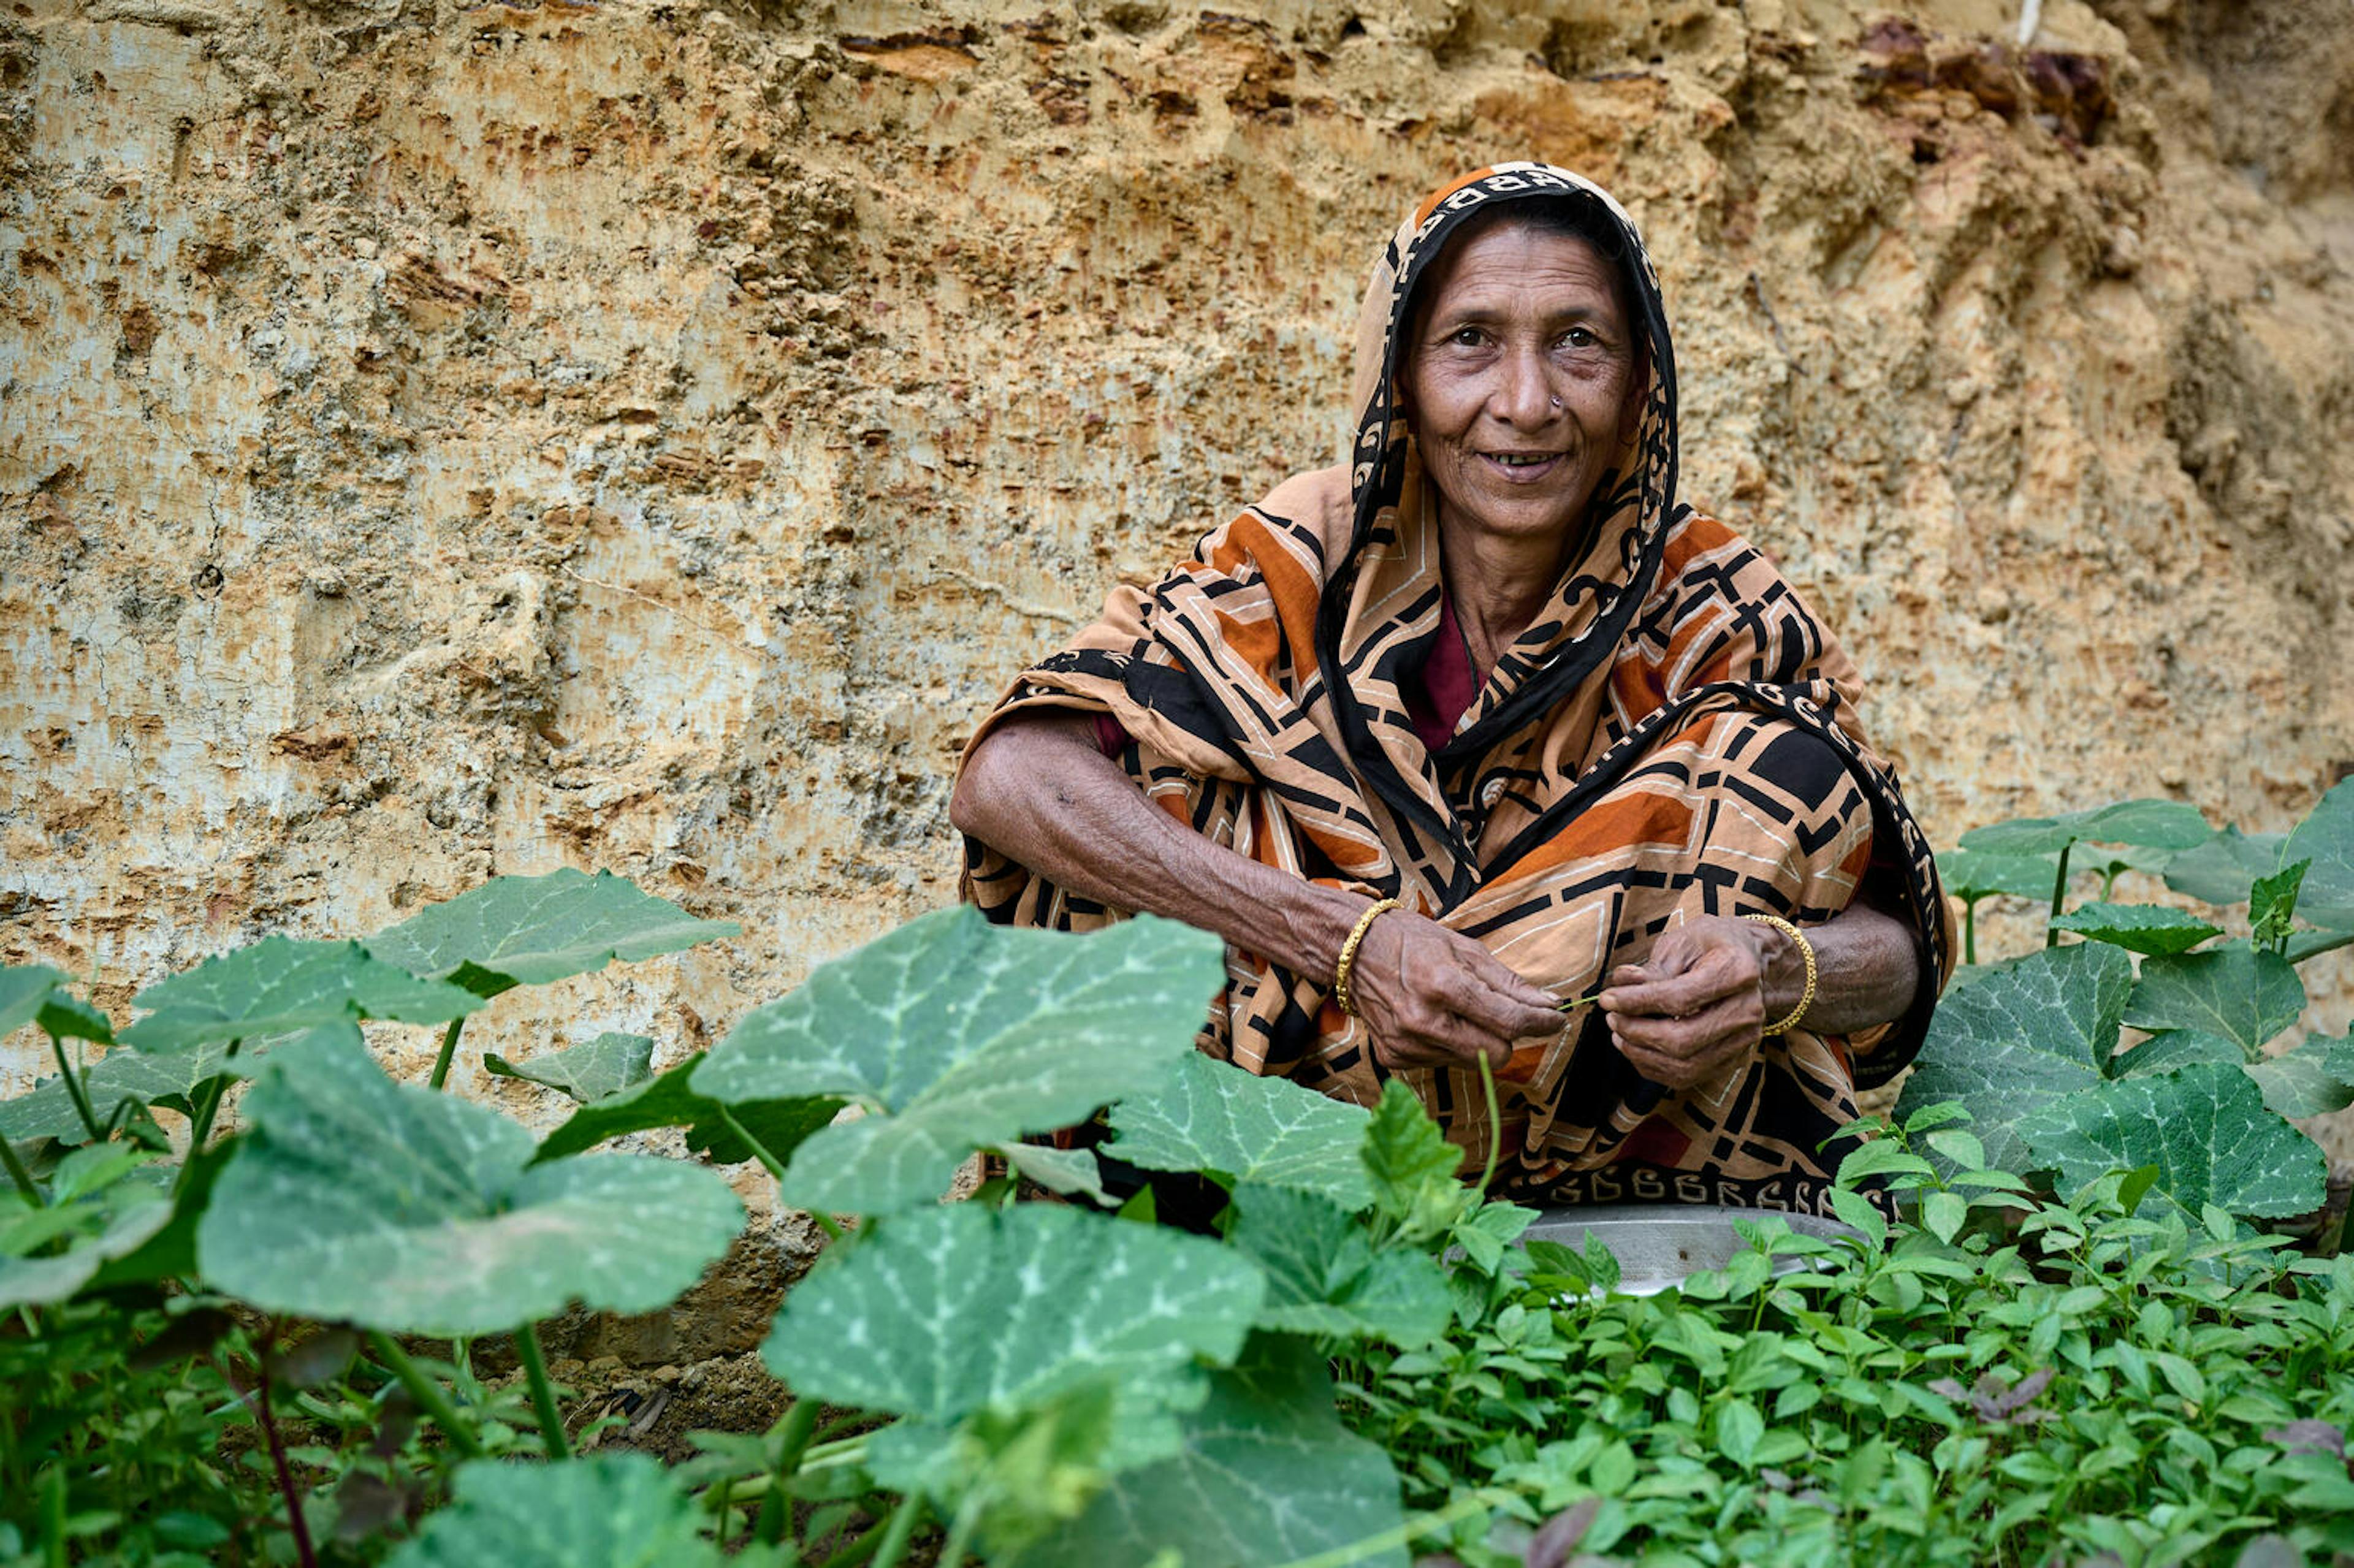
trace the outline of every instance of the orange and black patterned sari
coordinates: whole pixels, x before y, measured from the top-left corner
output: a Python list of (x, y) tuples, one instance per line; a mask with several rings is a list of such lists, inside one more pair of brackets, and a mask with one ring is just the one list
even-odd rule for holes
[[(1409, 1083), (1471, 1159), (1503, 1139), (1499, 1184), (1554, 1202), (1652, 1199), (1819, 1210), (1826, 1171), (1822, 1142), (1854, 1114), (1854, 1089), (1886, 1082), (1915, 1051), (1951, 959), (1947, 917), (1929, 848), (1857, 724), (1857, 672), (1826, 629), (1756, 547), (1678, 501), (1675, 364), (1656, 278), (1632, 224), (1606, 194), (1566, 171), (1521, 163), (1481, 171), (1434, 195), (1399, 228), (1373, 273), (1358, 340), (1358, 433), (1350, 464), (1296, 477), (1212, 534), (1150, 589), (1116, 588), (1097, 622), (1020, 677), (974, 739), (1012, 714), (1046, 707), (1108, 715), (1120, 765), (1155, 803), (1218, 843), (1300, 877), (1407, 902), (1564, 999), (1588, 994), (1615, 965), (1642, 960), (1660, 933), (1693, 915), (1760, 912), (1821, 923), (1862, 894), (1915, 926), (1925, 975), (1908, 1015), (1867, 1040), (1789, 1031), (1719, 1080), (1661, 1097), (1613, 1049), (1597, 1008), (1576, 1009), (1553, 1040), (1525, 1043), (1500, 1075), (1503, 1126), (1488, 1127), (1476, 1070), (1385, 1068), (1331, 997), (1330, 975), (1300, 974), (1230, 949), (1227, 989), (1204, 1029), (1204, 1051), (1366, 1105), (1392, 1075)], [(1640, 420), (1591, 501), (1583, 536), (1552, 596), (1442, 738), (1414, 722), (1446, 609), (1436, 503), (1397, 397), (1414, 282), (1473, 213), (1537, 196), (1591, 203), (1621, 233), (1628, 293), (1647, 346)], [(969, 841), (964, 892), (997, 921), (1082, 930), (1121, 917)]]

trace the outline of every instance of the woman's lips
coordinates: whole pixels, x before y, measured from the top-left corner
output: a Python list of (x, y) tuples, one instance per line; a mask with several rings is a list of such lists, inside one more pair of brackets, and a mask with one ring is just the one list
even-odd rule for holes
[[(1510, 483), (1529, 483), (1546, 477), (1557, 469), (1564, 460), (1564, 454), (1508, 454), (1480, 453), (1482, 463), (1494, 474)], [(1538, 461), (1506, 461), (1506, 456), (1538, 456)]]

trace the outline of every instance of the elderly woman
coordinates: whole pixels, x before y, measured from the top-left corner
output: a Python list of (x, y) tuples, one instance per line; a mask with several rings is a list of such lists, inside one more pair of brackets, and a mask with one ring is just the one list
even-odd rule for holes
[[(1021, 678), (971, 741), (950, 813), (968, 838), (966, 891), (994, 920), (1081, 930), (1142, 909), (1224, 937), (1230, 980), (1202, 1041), (1214, 1055), (1364, 1105), (1400, 1075), (1475, 1160), (1500, 1139), (1500, 1185), (1552, 1202), (1651, 1199), (1822, 1209), (1823, 1143), (1914, 1051), (1950, 959), (1944, 906), (1926, 844), (1857, 725), (1858, 675), (1819, 620), (1753, 545), (1679, 502), (1674, 361), (1656, 278), (1629, 218), (1603, 191), (1563, 169), (1517, 163), (1475, 173), (1434, 194), (1400, 228), (1373, 270), (1360, 326), (1351, 462), (1291, 479), (1224, 526), (1150, 590), (1116, 589), (1100, 620)], [(1476, 1066), (1486, 1056), (1502, 1090), (1500, 1126), (1489, 1126)]]

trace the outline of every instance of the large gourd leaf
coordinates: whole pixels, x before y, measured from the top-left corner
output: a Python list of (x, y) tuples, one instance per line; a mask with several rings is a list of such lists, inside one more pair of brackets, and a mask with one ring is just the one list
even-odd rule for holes
[(2326, 1161), (2319, 1148), (2266, 1107), (2256, 1085), (2240, 1066), (2204, 1064), (2097, 1085), (2047, 1103), (2020, 1118), (2017, 1128), (2039, 1164), (2056, 1169), (2064, 1191), (2113, 1171), (2158, 1167), (2157, 1188), (2195, 1219), (2209, 1202), (2241, 1216), (2283, 1218), (2318, 1208), (2325, 1195)]
[(452, 1502), (425, 1518), (416, 1535), (390, 1556), (387, 1568), (720, 1568), (728, 1560), (701, 1533), (701, 1518), (691, 1498), (671, 1480), (656, 1459), (637, 1453), (607, 1453), (555, 1464), (529, 1465), (480, 1459), (460, 1467)]
[(1989, 895), (2004, 895), (2049, 901), (2056, 874), (2056, 861), (2048, 855), (1999, 853), (1959, 848), (1936, 855), (1936, 867), (1946, 892), (1972, 904)]
[(486, 999), (519, 984), (540, 984), (600, 969), (612, 961), (631, 961), (680, 950), (707, 940), (740, 935), (741, 927), (733, 922), (701, 919), (606, 871), (591, 875), (569, 867), (540, 876), (499, 876), (454, 898), (428, 907), (366, 942), (372, 954), (415, 974), (448, 979)]
[(481, 998), (459, 987), (423, 978), (374, 958), (355, 941), (307, 941), (272, 936), (246, 948), (217, 957), (148, 988), (133, 998), (134, 1005), (154, 1011), (122, 1033), (122, 1043), (151, 1054), (189, 1050), (208, 1043), (285, 1033), (354, 1018), (384, 1019), (412, 1022), (447, 1022), (480, 1007)]
[(79, 1290), (107, 1263), (132, 1254), (165, 1225), (174, 1212), (169, 1171), (151, 1166), (144, 1151), (122, 1145), (102, 1145), (76, 1150), (65, 1158), (50, 1180), (48, 1206), (34, 1207), (12, 1186), (0, 1186), (0, 1311), (63, 1301)]
[(1103, 1153), (1138, 1167), (1154, 1171), (1210, 1172), (1232, 1185), (1247, 1184), (1314, 1192), (1352, 1211), (1366, 1206), (1373, 1195), (1360, 1154), (1369, 1119), (1368, 1112), (1280, 1078), (1263, 1077), (1194, 1053), (1156, 1087), (1125, 1097), (1110, 1113), (1117, 1139)]
[(491, 1108), (389, 1080), (369, 1058), (351, 1024), (321, 1030), (274, 1053), (241, 1107), (252, 1131), (217, 1181), (196, 1235), (200, 1270), (211, 1284), (257, 1307), (398, 1332), (451, 1335), (493, 1332), (548, 1316), (576, 1300), (593, 1308), (639, 1313), (663, 1306), (691, 1286), (742, 1227), (743, 1208), (716, 1172), (676, 1160), (606, 1155), (530, 1166), (535, 1144), (525, 1129)]
[(2229, 906), (2247, 901), (2253, 882), (2274, 874), (2281, 863), (2281, 852), (2288, 835), (2278, 833), (2242, 834), (2236, 827), (2226, 825), (2207, 842), (2173, 855), (2164, 871), (2164, 879), (2172, 889), (2217, 906)]
[(2109, 1058), (2108, 1076), (2118, 1078), (2170, 1071), (2198, 1063), (2213, 1063), (2234, 1066), (2244, 1065), (2245, 1055), (2235, 1043), (2218, 1035), (2196, 1030), (2170, 1030), (2158, 1033)]
[(2290, 834), (2281, 851), (2279, 863), (2285, 867), (2304, 860), (2311, 860), (2300, 892), (2299, 911), (2308, 922), (2337, 929), (2354, 928), (2354, 779), (2348, 779), (2331, 789), (2306, 819)]
[[(85, 1071), (82, 1082), (101, 1127), (110, 1124), (125, 1100), (186, 1113), (192, 1109), (199, 1086), (217, 1075), (251, 1077), (264, 1056), (292, 1035), (241, 1042), (234, 1057), (228, 1054), (229, 1041), (213, 1041), (183, 1052), (150, 1054), (128, 1046), (116, 1047)], [(16, 1143), (48, 1138), (69, 1144), (84, 1143), (89, 1136), (62, 1078), (54, 1075), (41, 1080), (30, 1094), (0, 1104), (0, 1135)]]
[(652, 1076), (651, 1064), (654, 1042), (648, 1036), (608, 1031), (588, 1042), (535, 1056), (518, 1065), (494, 1053), (485, 1053), (482, 1065), (489, 1074), (534, 1083), (553, 1089), (583, 1105), (628, 1090)]
[(46, 965), (0, 967), (0, 1040), (35, 1021), (63, 977), (58, 971)]
[(2210, 950), (2146, 960), (2123, 1019), (2126, 1023), (2147, 1030), (2196, 1030), (2234, 1041), (2248, 1061), (2259, 1060), (2265, 1044), (2296, 1022), (2307, 1001), (2296, 969), (2282, 956), (2239, 940)]
[(2027, 1170), (2028, 1150), (2014, 1129), (2018, 1118), (2046, 1099), (2101, 1082), (2106, 1061), (2115, 1050), (2133, 980), (2132, 959), (2121, 949), (2105, 944), (2086, 943), (2045, 949), (1990, 972), (1941, 1001), (1899, 1102), (1898, 1117), (1942, 1101), (1958, 1100), (1969, 1110), (1990, 1164), (2011, 1171)]
[(1365, 1568), (1404, 1568), (1409, 1559), (1402, 1543), (1341, 1557), (1341, 1552), (1400, 1530), (1403, 1520), (1396, 1474), (1381, 1448), (1348, 1431), (1334, 1414), (1329, 1368), (1310, 1342), (1261, 1334), (1231, 1370), (1211, 1373), (1209, 1396), (1200, 1409), (1182, 1417), (1182, 1450), (1172, 1458), (1116, 1476), (1078, 1518), (1028, 1547), (995, 1559), (1001, 1568), (1149, 1568), (1174, 1547), (1187, 1568), (1268, 1568), (1326, 1553)]
[(842, 1107), (838, 1099), (747, 1100), (730, 1107), (694, 1090), (690, 1082), (705, 1057), (699, 1052), (662, 1073), (584, 1105), (543, 1140), (536, 1160), (544, 1161), (580, 1152), (624, 1134), (670, 1127), (683, 1127), (689, 1148), (724, 1165), (754, 1159), (755, 1151), (735, 1129), (740, 1126), (771, 1158), (787, 1160), (808, 1137), (828, 1125)]
[(2313, 1036), (2288, 1051), (2247, 1066), (2249, 1076), (2257, 1084), (2267, 1107), (2283, 1117), (2298, 1118), (2328, 1114), (2354, 1103), (2354, 1036)]
[(964, 906), (922, 916), (850, 955), (819, 967), (799, 991), (747, 1016), (692, 1075), (693, 1089), (719, 1101), (846, 1098), (869, 1113), (809, 1138), (779, 1186), (784, 1201), (811, 1210), (881, 1214), (935, 1202), (961, 1161), (980, 1148), (1071, 1125), (1113, 1099), (1154, 1084), (1187, 1055), (1224, 977), (1223, 946), (1214, 936), (1143, 916), (1086, 936), (992, 927), (974, 908)]
[(1344, 1340), (1379, 1340), (1409, 1350), (1427, 1343), (1446, 1330), (1455, 1307), (1446, 1272), (1435, 1258), (1416, 1246), (1374, 1251), (1370, 1234), (1348, 1212), (1316, 1193), (1277, 1188), (1244, 1186), (1235, 1190), (1229, 1243), (1257, 1262), (1267, 1277), (1267, 1293), (1256, 1323), (1261, 1329)]
[(2041, 854), (2055, 853), (2080, 842), (2128, 844), (2159, 850), (2188, 851), (2211, 840), (2215, 832), (2195, 808), (2180, 802), (2142, 798), (2051, 818), (2021, 819), (1986, 826), (1963, 835), (1959, 842), (1967, 849), (2003, 854)]
[(2065, 913), (2050, 923), (2054, 928), (2114, 945), (2142, 955), (2168, 956), (2184, 952), (2221, 933), (2221, 928), (2185, 912), (2158, 906), (2092, 903)]
[(961, 1203), (892, 1216), (835, 1265), (813, 1273), (789, 1295), (762, 1351), (768, 1365), (801, 1395), (911, 1417), (938, 1432), (986, 1411), (1001, 1417), (1033, 1409), (1089, 1383), (1116, 1387), (1125, 1426), (1154, 1424), (1197, 1397), (1196, 1361), (1232, 1361), (1260, 1304), (1265, 1284), (1256, 1266), (1214, 1241), (1059, 1205), (1021, 1204), (1002, 1212)]

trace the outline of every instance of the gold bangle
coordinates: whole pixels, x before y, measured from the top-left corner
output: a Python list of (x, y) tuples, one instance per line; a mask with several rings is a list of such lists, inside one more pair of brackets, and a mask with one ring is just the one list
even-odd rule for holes
[(1337, 962), (1333, 988), (1335, 999), (1345, 1015), (1357, 1016), (1351, 983), (1354, 962), (1361, 945), (1373, 922), (1382, 914), (1403, 906), (1401, 900), (1392, 897), (1377, 901), (1361, 916), (1343, 945)]
[(1815, 953), (1809, 941), (1796, 925), (1777, 916), (1754, 913), (1744, 916), (1744, 919), (1772, 927), (1783, 933), (1797, 946), (1805, 966), (1805, 979), (1802, 995), (1788, 1015), (1778, 1022), (1761, 1030), (1761, 1037), (1770, 1037), (1786, 1033), (1798, 1022), (1808, 1011), (1817, 994), (1818, 970)]

